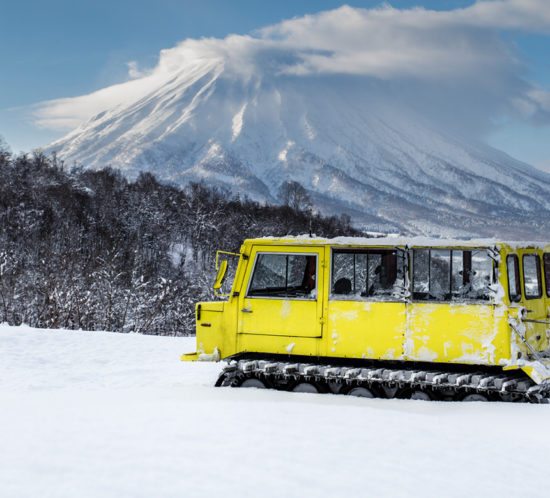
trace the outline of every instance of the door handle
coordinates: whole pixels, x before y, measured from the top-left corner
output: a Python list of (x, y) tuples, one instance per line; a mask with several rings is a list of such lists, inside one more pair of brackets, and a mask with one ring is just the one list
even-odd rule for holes
[(247, 313), (251, 313), (253, 312), (251, 308), (244, 308), (240, 310), (242, 311), (241, 312)]

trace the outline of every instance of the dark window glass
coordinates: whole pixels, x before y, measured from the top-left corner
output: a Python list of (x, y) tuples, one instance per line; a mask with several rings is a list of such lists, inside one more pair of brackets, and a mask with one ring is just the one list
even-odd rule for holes
[(430, 281), (430, 250), (419, 249), (413, 251), (413, 297), (416, 299), (426, 299), (429, 297)]
[(511, 302), (517, 302), (521, 300), (521, 290), (519, 268), (519, 261), (517, 255), (508, 255), (506, 260), (507, 264), (508, 284), (509, 297)]
[(532, 254), (524, 255), (523, 261), (524, 290), (526, 299), (532, 299), (541, 297), (542, 293), (541, 279), (540, 262), (538, 255)]
[(413, 299), (418, 300), (442, 301), (461, 300), (489, 300), (493, 275), (493, 262), (485, 250), (414, 249), (413, 254)]
[(333, 251), (332, 266), (332, 296), (343, 299), (351, 299), (365, 297), (394, 300), (403, 297), (405, 289), (405, 277), (404, 266), (405, 252), (396, 250), (367, 250), (359, 251), (348, 250), (344, 251)]
[(296, 297), (313, 297), (316, 286), (316, 257), (309, 255), (281, 254), (258, 254), (251, 282), (249, 287), (248, 296), (289, 298)]
[(453, 297), (460, 297), (466, 292), (468, 288), (471, 265), (471, 258), (467, 257), (472, 253), (468, 251), (453, 250), (451, 262), (452, 267), (451, 286), (451, 293)]
[(451, 259), (451, 250), (431, 250), (430, 261), (430, 294), (431, 298), (439, 301), (448, 300), (450, 299), (451, 282), (451, 267), (450, 263)]
[(543, 257), (544, 263), (545, 282), (546, 290), (546, 294), (549, 298), (550, 296), (550, 253), (545, 253)]
[(365, 253), (355, 253), (354, 256), (354, 278), (355, 276), (354, 283), (355, 281), (354, 293), (364, 296), (366, 293), (369, 280), (368, 274), (369, 262), (369, 256)]
[(493, 280), (493, 260), (489, 255), (486, 250), (476, 250), (472, 251), (464, 251), (465, 257), (468, 252), (471, 263), (471, 268), (467, 270), (469, 283), (467, 289), (462, 297), (467, 299), (482, 300), (489, 300), (491, 295), (491, 287)]
[(355, 260), (354, 262), (355, 254), (353, 253), (333, 253), (333, 271), (332, 275), (333, 283), (333, 293), (342, 295), (355, 294), (356, 279), (354, 274), (355, 270)]

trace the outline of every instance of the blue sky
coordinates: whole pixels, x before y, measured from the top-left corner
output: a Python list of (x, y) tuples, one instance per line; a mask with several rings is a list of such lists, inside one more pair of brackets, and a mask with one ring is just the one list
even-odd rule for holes
[[(215, 37), (220, 38), (232, 33), (244, 34), (284, 20), (339, 7), (344, 2), (327, 0), (280, 0), (276, 2), (257, 0), (207, 0), (195, 1), (173, 0), (141, 1), (118, 0), (72, 1), (67, 0), (21, 1), (4, 3), (0, 20), (0, 133), (15, 151), (26, 150), (43, 145), (64, 134), (61, 130), (35, 126), (32, 117), (32, 106), (43, 101), (81, 95), (128, 79), (128, 61), (135, 61), (139, 67), (155, 67), (161, 49), (170, 48), (185, 38)], [(487, 138), (490, 143), (525, 161), (550, 168), (550, 127), (545, 121), (523, 120), (517, 116), (499, 120), (499, 125)], [(521, 63), (523, 75), (529, 82), (545, 90), (550, 91), (550, 36), (548, 31), (510, 30), (502, 33), (502, 38), (514, 51)], [(450, 10), (470, 6), (474, 1), (445, 0), (435, 1), (395, 1), (387, 2), (399, 10), (419, 6), (427, 9)], [(350, 6), (368, 8), (380, 6), (382, 1), (345, 1)]]

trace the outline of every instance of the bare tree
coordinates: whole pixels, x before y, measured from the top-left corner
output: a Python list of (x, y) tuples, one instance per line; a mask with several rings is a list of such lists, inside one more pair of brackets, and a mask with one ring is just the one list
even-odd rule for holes
[(285, 205), (299, 211), (306, 211), (312, 208), (312, 201), (306, 189), (298, 182), (289, 180), (282, 183), (279, 189), (278, 196), (280, 201)]
[(6, 162), (9, 158), (11, 156), (11, 152), (9, 146), (5, 140), (4, 139), (2, 135), (0, 135), (0, 162)]
[(78, 168), (63, 168), (59, 160), (40, 153), (12, 155), (6, 145), (0, 142), (0, 322), (51, 328), (61, 327), (157, 334), (184, 334), (193, 332), (195, 301), (214, 299), (209, 286), (214, 276), (213, 263), (216, 248), (237, 252), (243, 239), (271, 235), (299, 234), (309, 230), (321, 236), (350, 235), (349, 219), (322, 216), (307, 209), (312, 205), (307, 192), (298, 182), (288, 182), (282, 190), (285, 206), (264, 205), (246, 198), (236, 198), (228, 191), (193, 183), (184, 189), (163, 184), (147, 172), (132, 183), (118, 171), (109, 168), (95, 171)]

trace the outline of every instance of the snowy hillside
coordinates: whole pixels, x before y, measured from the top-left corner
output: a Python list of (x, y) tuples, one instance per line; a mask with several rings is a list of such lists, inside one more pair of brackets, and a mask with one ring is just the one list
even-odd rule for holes
[(289, 75), (240, 74), (228, 68), (224, 58), (215, 57), (182, 63), (176, 68), (126, 83), (128, 92), (119, 105), (102, 112), (73, 132), (49, 147), (70, 164), (75, 162), (93, 168), (114, 166), (134, 178), (142, 170), (151, 171), (164, 180), (183, 184), (194, 180), (224, 186), (255, 199), (277, 202), (277, 192), (283, 180), (297, 180), (306, 187), (320, 209), (329, 214), (347, 212), (361, 225), (374, 230), (468, 236), (477, 235), (529, 238), (546, 233), (550, 227), (550, 176), (515, 160), (485, 145), (450, 136), (416, 112), (410, 110), (382, 86), (349, 77), (324, 76), (296, 77)]
[(48, 331), (2, 325), (0, 329), (0, 445), (0, 480), (2, 498), (29, 496), (56, 497), (204, 497), (208, 496), (239, 497), (371, 496), (382, 497), (547, 496), (547, 491), (548, 405), (429, 403), (420, 401), (347, 398), (343, 396), (302, 394), (212, 387), (220, 364), (183, 364), (178, 359), (180, 352), (194, 350), (194, 338), (173, 338), (93, 332)]

